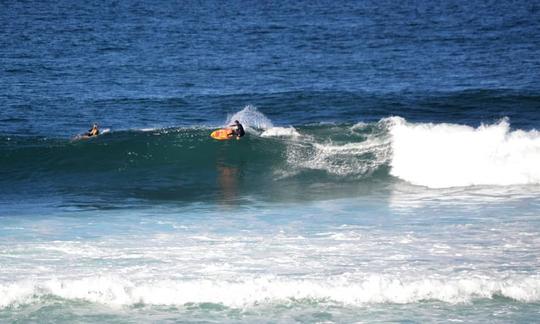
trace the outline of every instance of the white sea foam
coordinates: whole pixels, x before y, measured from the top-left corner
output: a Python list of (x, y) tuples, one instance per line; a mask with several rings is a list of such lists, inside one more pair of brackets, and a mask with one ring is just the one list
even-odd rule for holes
[(273, 127), (266, 130), (262, 133), (261, 132), (261, 137), (287, 137), (296, 138), (300, 137), (300, 135), (294, 127), (290, 126), (288, 127)]
[(391, 174), (413, 184), (437, 188), (478, 185), (511, 185), (540, 184), (540, 133), (535, 130), (528, 131), (518, 130), (512, 131), (506, 119), (492, 125), (483, 125), (477, 128), (454, 124), (410, 123), (399, 117), (392, 117), (383, 121), (388, 123), (392, 141)]
[(163, 128), (141, 128), (140, 131), (145, 132), (149, 132), (158, 131), (162, 129)]
[(318, 170), (323, 170), (329, 173), (342, 176), (355, 175), (363, 175), (375, 170), (381, 165), (387, 162), (389, 155), (389, 146), (387, 140), (381, 137), (373, 137), (361, 142), (349, 143), (343, 144), (321, 143), (305, 143), (302, 145), (289, 145), (287, 153), (287, 159), (289, 164), (296, 167)]
[(368, 126), (369, 126), (369, 124), (364, 122), (359, 122), (355, 124), (351, 127), (351, 130), (361, 130)]
[(206, 279), (190, 280), (151, 280), (144, 282), (109, 276), (93, 277), (77, 279), (53, 279), (41, 281), (29, 281), (5, 284), (0, 284), (0, 307), (29, 303), (43, 296), (51, 295), (70, 300), (78, 299), (110, 305), (131, 305), (141, 303), (152, 305), (183, 305), (189, 303), (212, 303), (221, 304), (231, 307), (244, 307), (264, 303), (272, 303), (304, 299), (328, 302), (335, 302), (347, 305), (360, 305), (368, 303), (413, 303), (425, 300), (437, 300), (449, 303), (460, 303), (479, 298), (507, 297), (522, 302), (540, 302), (540, 278), (535, 276), (506, 278), (496, 278), (480, 276), (441, 278), (404, 279), (400, 277), (371, 274), (358, 279), (352, 279), (349, 275), (335, 276), (323, 280), (301, 279), (286, 279), (273, 276), (260, 277), (234, 281), (223, 281)]

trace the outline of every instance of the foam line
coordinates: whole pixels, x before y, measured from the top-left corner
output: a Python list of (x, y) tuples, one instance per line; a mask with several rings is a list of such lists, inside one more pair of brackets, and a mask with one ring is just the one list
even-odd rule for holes
[(261, 132), (261, 137), (290, 137), (295, 138), (300, 137), (300, 135), (294, 127), (290, 126), (291, 127), (273, 127), (266, 130), (262, 133)]
[(306, 299), (318, 301), (330, 301), (347, 305), (360, 305), (368, 303), (398, 303), (402, 304), (415, 303), (428, 300), (436, 300), (449, 303), (461, 303), (481, 298), (506, 297), (521, 302), (540, 302), (540, 278), (533, 276), (523, 276), (507, 278), (491, 278), (480, 276), (445, 278), (404, 279), (392, 276), (378, 275), (370, 275), (358, 280), (353, 280), (345, 276), (341, 276), (318, 280), (284, 279), (271, 276), (234, 281), (202, 279), (189, 281), (167, 280), (149, 280), (145, 282), (138, 282), (116, 277), (94, 277), (64, 280), (57, 279), (0, 284), (0, 308), (8, 307), (13, 305), (30, 303), (44, 296), (51, 295), (70, 300), (81, 300), (110, 305), (131, 305), (139, 303), (154, 305), (183, 305), (187, 303), (215, 303), (233, 307), (243, 307), (257, 304)]

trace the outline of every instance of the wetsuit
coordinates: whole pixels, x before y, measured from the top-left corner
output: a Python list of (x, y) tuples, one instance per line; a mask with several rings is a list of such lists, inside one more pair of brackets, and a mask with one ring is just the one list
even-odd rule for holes
[(245, 134), (245, 132), (243, 126), (240, 124), (239, 124), (234, 125), (236, 126), (236, 130), (234, 131), (235, 135), (239, 137), (243, 137)]
[(99, 135), (99, 128), (98, 130), (96, 127), (95, 132), (93, 132), (93, 129), (90, 129), (86, 135), (89, 137), (95, 136)]

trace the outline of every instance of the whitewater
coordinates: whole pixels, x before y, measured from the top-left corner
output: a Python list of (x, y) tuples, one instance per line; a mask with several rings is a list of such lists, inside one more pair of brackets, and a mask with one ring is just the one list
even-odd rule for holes
[(446, 124), (411, 124), (400, 118), (396, 118), (391, 121), (390, 131), (392, 138), (392, 149), (393, 155), (391, 164), (392, 168), (391, 174), (414, 184), (437, 188), (460, 186), (487, 185), (516, 185), (536, 184), (540, 183), (540, 133), (536, 130), (525, 131), (521, 130), (511, 130), (508, 120), (504, 119), (497, 124), (489, 125), (482, 125), (476, 128), (464, 125)]
[[(383, 207), (388, 195), (372, 194), (361, 197), (302, 202), (255, 202), (244, 206), (225, 201), (213, 204), (197, 204), (116, 210), (66, 209), (56, 216), (36, 217), (29, 209), (3, 216), (0, 243), (0, 314), (4, 320), (22, 315), (36, 307), (45, 307), (62, 313), (66, 307), (86, 309), (104, 318), (139, 320), (150, 313), (167, 318), (173, 313), (182, 317), (194, 316), (254, 320), (259, 312), (287, 322), (303, 313), (307, 322), (313, 321), (312, 312), (338, 310), (333, 316), (334, 321), (349, 321), (353, 313), (362, 312), (368, 319), (380, 318), (376, 311), (383, 307), (388, 313), (385, 318), (391, 319), (393, 310), (404, 308), (412, 312), (423, 312), (432, 307), (451, 308), (452, 318), (465, 319), (468, 307), (480, 308), (478, 316), (489, 316), (491, 307), (499, 309), (509, 302), (508, 317), (515, 312), (526, 313), (540, 301), (540, 278), (537, 267), (540, 226), (534, 212), (538, 206), (538, 196), (533, 194), (462, 191), (445, 193), (448, 203), (441, 203), (439, 195), (429, 195), (429, 191), (396, 185), (390, 195), (390, 207)], [(515, 208), (528, 204), (529, 211)], [(435, 207), (440, 212), (436, 215), (430, 213)], [(442, 312), (440, 320), (451, 315)]]

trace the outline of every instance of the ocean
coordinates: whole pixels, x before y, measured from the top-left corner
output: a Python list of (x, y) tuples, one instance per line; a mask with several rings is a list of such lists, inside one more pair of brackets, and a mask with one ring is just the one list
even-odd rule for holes
[[(270, 1), (2, 1), (0, 7), (0, 323), (359, 323), (400, 322), (533, 323), (540, 319), (540, 5), (533, 1)], [(248, 132), (241, 140), (215, 141), (208, 134), (239, 119)], [(75, 139), (94, 123), (107, 132), (95, 138)]]

